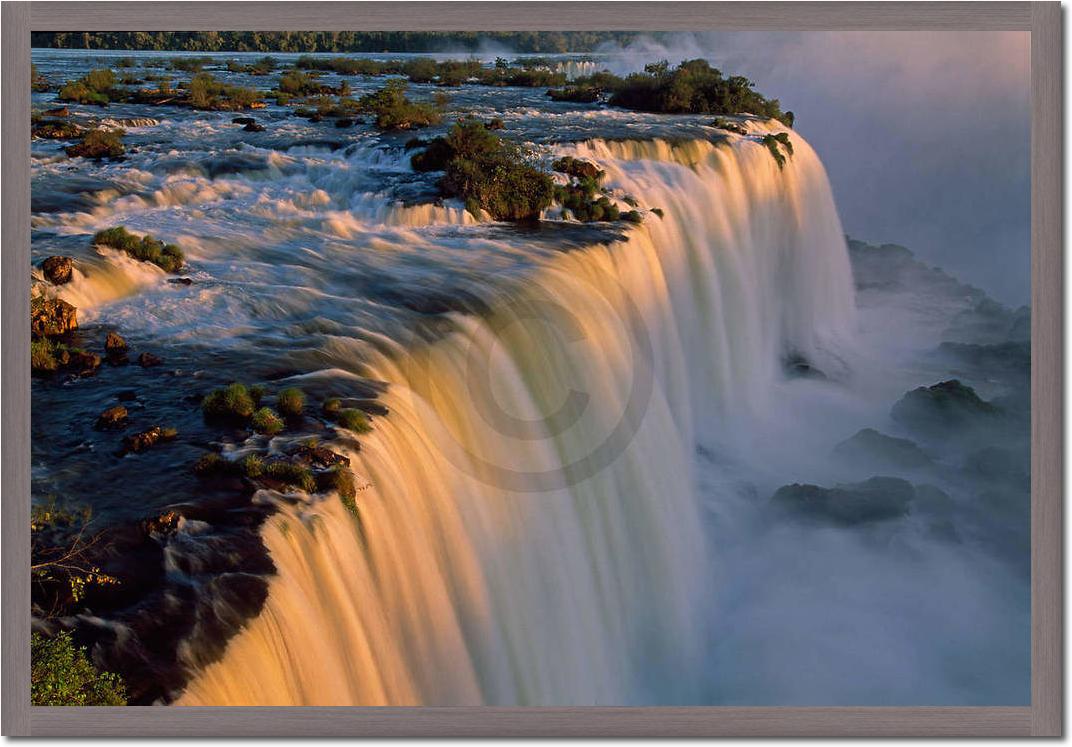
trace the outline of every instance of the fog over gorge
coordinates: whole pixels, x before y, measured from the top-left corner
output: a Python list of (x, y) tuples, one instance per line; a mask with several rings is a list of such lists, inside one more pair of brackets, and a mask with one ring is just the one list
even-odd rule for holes
[(642, 68), (649, 61), (666, 58), (672, 63), (701, 56), (729, 73), (745, 75), (797, 116), (795, 127), (817, 150), (828, 172), (847, 234), (874, 243), (897, 243), (988, 292), (999, 301), (1016, 306), (1027, 303), (1030, 291), (1030, 114), (1030, 44), (1027, 32), (845, 32), (711, 32), (642, 38), (624, 48), (607, 46), (605, 51), (626, 55), (616, 72)]

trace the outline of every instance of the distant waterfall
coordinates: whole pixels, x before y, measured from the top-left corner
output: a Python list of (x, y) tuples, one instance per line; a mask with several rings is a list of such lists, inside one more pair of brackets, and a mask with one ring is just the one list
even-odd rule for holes
[(703, 632), (713, 594), (693, 463), (697, 442), (733, 438), (732, 429), (762, 408), (787, 356), (802, 356), (819, 368), (837, 374), (854, 327), (854, 297), (846, 246), (824, 169), (811, 148), (794, 133), (795, 152), (782, 170), (758, 141), (734, 136), (731, 142), (593, 141), (567, 149), (607, 170), (607, 186), (635, 197), (642, 207), (661, 207), (623, 241), (557, 256), (512, 290), (489, 297), (486, 315), (451, 317), (452, 330), (432, 343), (397, 346), (372, 363), (373, 374), (392, 384), (383, 401), (391, 410), (350, 456), (356, 473), (370, 485), (358, 494), (359, 520), (335, 500), (284, 509), (268, 521), (263, 536), (278, 569), (265, 608), (189, 686), (179, 702), (186, 705), (489, 704), (625, 704), (694, 702), (703, 672)]

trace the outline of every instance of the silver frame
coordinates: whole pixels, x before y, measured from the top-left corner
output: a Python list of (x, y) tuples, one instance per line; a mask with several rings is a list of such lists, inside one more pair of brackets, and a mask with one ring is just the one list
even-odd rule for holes
[[(3, 687), (1, 732), (9, 736), (543, 736), (633, 737), (678, 736), (1061, 736), (1063, 727), (1063, 295), (1062, 12), (1058, 2), (682, 2), (600, 3), (608, 12), (592, 13), (591, 2), (7, 2), (2, 3), (2, 137), (7, 146), (2, 165), (2, 230), (0, 319), (2, 390), (0, 398), (4, 498), (0, 507)], [(29, 76), (31, 30), (316, 30), (340, 28), (371, 30), (693, 30), (705, 28), (725, 30), (1022, 30), (1031, 32), (1032, 164), (1032, 697), (1030, 706), (961, 708), (779, 707), (555, 708), (223, 708), (32, 708), (29, 701), (29, 537), (30, 393), (29, 332), (25, 314), (29, 303)]]

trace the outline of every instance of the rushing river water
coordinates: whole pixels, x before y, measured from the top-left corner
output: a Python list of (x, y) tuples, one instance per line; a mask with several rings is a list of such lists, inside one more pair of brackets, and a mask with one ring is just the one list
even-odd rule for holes
[[(105, 164), (67, 158), (55, 141), (33, 142), (33, 258), (64, 254), (76, 258), (75, 280), (51, 291), (78, 307), (82, 335), (92, 341), (117, 328), (135, 351), (151, 351), (166, 361), (158, 370), (122, 365), (73, 382), (34, 383), (34, 493), (87, 501), (107, 522), (133, 522), (179, 506), (184, 521), (164, 550), (163, 608), (191, 607), (156, 627), (128, 608), (111, 620), (88, 611), (77, 624), (97, 631), (96, 659), (135, 678), (160, 680), (139, 692), (145, 701), (211, 705), (791, 703), (880, 704), (1024, 703), (1029, 695), (1024, 492), (1018, 476), (998, 497), (988, 497), (972, 456), (1000, 442), (1018, 475), (1026, 471), (1024, 420), (963, 443), (938, 433), (910, 433), (890, 418), (890, 407), (908, 390), (955, 376), (1020, 414), (1027, 385), (1015, 364), (997, 375), (980, 354), (1024, 342), (1023, 317), (896, 249), (848, 248), (820, 158), (793, 132), (794, 153), (781, 169), (759, 139), (782, 125), (745, 119), (746, 136), (714, 129), (709, 117), (652, 115), (549, 101), (543, 89), (465, 87), (450, 90), (450, 111), (504, 119), (503, 135), (531, 145), (544, 161), (569, 154), (598, 164), (615, 199), (637, 201), (644, 223), (578, 224), (549, 213), (537, 227), (479, 222), (456, 204), (432, 201), (432, 178), (411, 172), (404, 136), (299, 119), (276, 104), (253, 114), (266, 131), (246, 133), (229, 114), (147, 106), (71, 107), (75, 117), (111, 119), (127, 128), (128, 158)], [(239, 452), (264, 438), (215, 431), (202, 421), (197, 402), (210, 388), (235, 380), (301, 386), (309, 395), (353, 397), (376, 413), (371, 434), (330, 443), (350, 459), (360, 483), (356, 520), (336, 498), (260, 493), (242, 506), (198, 483), (189, 467), (211, 444)], [(941, 487), (944, 509), (865, 526), (818, 526), (772, 512), (770, 494), (788, 483), (844, 484), (880, 474)], [(134, 391), (133, 418), (177, 426), (179, 442), (146, 454), (118, 456), (91, 423), (123, 391)], [(116, 224), (178, 242), (187, 254), (189, 285), (89, 241), (93, 233)], [(833, 448), (864, 427), (916, 438), (932, 454), (931, 465), (874, 468)], [(33, 52), (39, 72), (59, 82), (100, 65), (95, 53)], [(211, 69), (231, 82), (264, 88), (265, 79)], [(355, 95), (379, 88), (383, 80), (350, 76)], [(412, 86), (411, 95), (431, 98), (434, 86)], [(35, 108), (55, 105), (48, 93), (34, 95)], [(155, 56), (138, 53), (139, 73)]]

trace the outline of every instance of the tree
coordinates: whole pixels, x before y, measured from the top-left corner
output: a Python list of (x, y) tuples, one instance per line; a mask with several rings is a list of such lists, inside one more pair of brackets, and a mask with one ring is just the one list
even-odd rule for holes
[(69, 632), (61, 632), (50, 638), (35, 632), (31, 637), (31, 701), (33, 706), (115, 706), (126, 705), (125, 686), (121, 677), (115, 673), (98, 671), (88, 659), (85, 649), (75, 645)]

